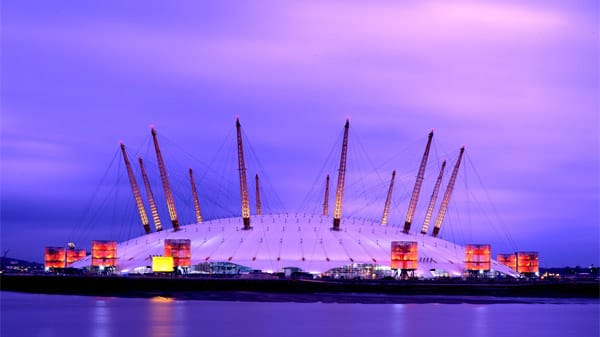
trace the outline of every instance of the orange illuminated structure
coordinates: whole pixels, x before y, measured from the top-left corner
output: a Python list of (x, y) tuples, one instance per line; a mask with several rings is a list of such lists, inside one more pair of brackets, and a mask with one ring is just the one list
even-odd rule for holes
[(347, 119), (344, 128), (344, 132), (340, 162), (338, 173), (338, 178), (336, 192), (334, 211), (333, 224), (332, 230), (339, 231), (340, 224), (342, 212), (342, 205), (344, 190), (345, 174), (346, 170), (347, 150), (348, 141), (349, 125), (349, 119)]
[(92, 267), (116, 267), (117, 263), (117, 241), (104, 241), (96, 240), (92, 242), (92, 259), (91, 263)]
[(396, 173), (395, 169), (392, 173), (391, 181), (390, 182), (387, 195), (381, 222), (382, 225), (387, 225), (389, 212), (391, 202), (393, 187)]
[(84, 249), (77, 249), (71, 248), (73, 249), (67, 249), (67, 255), (66, 257), (67, 265), (69, 265), (86, 257), (86, 250)]
[(440, 171), (435, 184), (433, 192), (431, 196), (427, 211), (424, 220), (421, 231), (421, 234), (427, 234), (429, 226), (434, 209), (435, 205), (439, 192), (446, 164), (445, 159), (442, 163)]
[(322, 215), (324, 216), (328, 216), (329, 212), (329, 194), (330, 178), (329, 173), (326, 177), (326, 182), (324, 198), (323, 206), (323, 210)]
[(164, 239), (164, 257), (173, 257), (173, 267), (190, 267), (191, 263), (191, 239)]
[(497, 256), (496, 260), (500, 263), (516, 271), (517, 269), (516, 258), (516, 254), (512, 253), (513, 254), (497, 254)]
[(449, 203), (450, 199), (456, 180), (461, 161), (464, 153), (465, 147), (463, 146), (460, 150), (459, 155), (452, 172), (450, 180), (447, 187), (436, 219), (434, 228), (432, 234), (433, 237), (437, 237), (440, 231)]
[(151, 187), (143, 162), (142, 158), (140, 156), (138, 159), (143, 180), (146, 192), (147, 197), (156, 231), (158, 232), (162, 231), (162, 226), (158, 212), (154, 196)]
[(517, 252), (516, 255), (517, 272), (524, 274), (534, 274), (539, 272), (539, 256), (538, 252)]
[(488, 244), (467, 244), (465, 250), (465, 269), (468, 271), (487, 271), (491, 270), (491, 246)]
[(163, 158), (161, 153), (160, 148), (158, 143), (157, 134), (154, 128), (152, 126), (151, 132), (153, 139), (157, 160), (159, 167), (160, 175), (167, 204), (170, 217), (173, 227), (174, 231), (179, 231), (179, 223), (172, 192), (169, 182), (167, 173)]
[(420, 165), (416, 180), (411, 197), (408, 210), (406, 216), (403, 232), (405, 233), (409, 233), (413, 218), (415, 213), (424, 176), (430, 149), (433, 136), (433, 131), (431, 131), (428, 136), (427, 144)]
[(413, 271), (417, 269), (418, 265), (418, 242), (414, 241), (391, 241), (391, 269), (398, 269), (404, 271)]
[(193, 198), (195, 210), (196, 222), (198, 223), (202, 223), (203, 219), (202, 218), (200, 205), (197, 191), (195, 183), (193, 176), (193, 173), (192, 168), (189, 168), (189, 174), (192, 191)]
[(125, 149), (125, 146), (122, 142), (120, 145), (123, 157), (128, 175), (130, 183), (136, 204), (138, 211), (145, 233), (148, 234), (151, 232), (149, 222), (139, 189), (138, 185), (136, 180), (130, 163)]
[(242, 139), (241, 126), (239, 119), (240, 118), (236, 118), (236, 130), (237, 140), (238, 160), (238, 164), (240, 184), (240, 192), (242, 208), (243, 229), (247, 230), (251, 229), (250, 222), (250, 209), (248, 195), (248, 188), (247, 183), (245, 162), (244, 155)]
[(262, 215), (262, 205), (260, 195), (259, 181), (259, 177), (257, 173), (255, 176), (255, 181), (256, 195), (255, 193), (256, 199), (256, 214), (258, 215)]
[(66, 248), (62, 247), (45, 247), (44, 264), (45, 268), (65, 268), (66, 264)]

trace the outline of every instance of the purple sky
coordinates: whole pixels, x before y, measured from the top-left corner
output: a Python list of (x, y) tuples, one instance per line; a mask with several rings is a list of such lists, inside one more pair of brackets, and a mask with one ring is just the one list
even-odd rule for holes
[[(391, 223), (401, 224), (427, 134), (434, 127), (436, 152), (432, 154), (415, 222), (419, 228), (440, 160), (448, 159), (451, 169), (460, 145), (467, 144), (467, 157), (442, 235), (451, 241), (491, 243), (495, 253), (512, 249), (540, 251), (541, 266), (600, 265), (599, 204), (599, 2), (589, 1), (476, 1), (340, 2), (202, 3), (144, 2), (136, 5), (107, 1), (97, 3), (12, 1), (2, 3), (1, 114), (1, 250), (10, 249), (9, 256), (41, 261), (45, 245), (61, 245), (73, 238), (86, 238), (77, 244), (89, 247), (89, 240), (118, 231), (121, 238), (142, 234), (136, 217), (129, 217), (116, 229), (102, 223), (88, 226), (82, 217), (122, 138), (133, 155), (148, 155), (149, 124), (155, 124), (163, 142), (168, 166), (184, 174), (189, 164), (198, 172), (198, 186), (218, 186), (218, 176), (204, 173), (207, 165), (236, 182), (232, 142), (235, 115), (239, 115), (256, 158), (249, 165), (249, 174), (264, 170), (267, 194), (275, 190), (285, 207), (271, 201), (273, 211), (306, 211), (318, 208), (323, 172), (335, 173), (339, 150), (328, 156), (341, 134), (345, 116), (351, 117), (351, 172), (366, 172), (350, 190), (344, 210), (352, 215), (378, 218), (392, 168), (400, 171)], [(188, 163), (176, 151), (185, 151), (200, 159), (200, 163)], [(213, 209), (205, 209), (212, 217), (223, 215)], [(361, 183), (369, 196), (360, 198)], [(234, 200), (240, 191), (230, 188)], [(152, 165), (154, 157), (143, 157)]]

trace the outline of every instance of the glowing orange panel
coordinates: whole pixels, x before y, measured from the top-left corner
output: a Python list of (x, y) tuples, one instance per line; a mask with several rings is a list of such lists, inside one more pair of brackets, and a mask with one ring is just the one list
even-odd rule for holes
[(191, 264), (191, 240), (187, 239), (165, 239), (164, 246), (164, 256), (169, 257), (173, 257), (173, 265), (176, 267), (189, 267)]
[(481, 271), (479, 270), (489, 271), (491, 268), (491, 246), (488, 244), (468, 244), (465, 248), (465, 269), (471, 271)]
[(69, 265), (75, 262), (80, 260), (86, 256), (86, 250), (84, 249), (76, 249), (78, 250), (72, 249), (68, 249), (67, 252), (67, 265)]
[(418, 243), (413, 241), (391, 241), (391, 268), (394, 269), (412, 270), (416, 270), (418, 265)]
[(116, 241), (99, 241), (97, 240), (92, 242), (92, 266), (97, 267), (115, 267), (117, 264), (117, 245)]
[(522, 273), (535, 273), (539, 272), (539, 256), (538, 252), (516, 252), (517, 262), (517, 272)]
[(516, 255), (514, 254), (498, 254), (497, 257), (497, 261), (502, 264), (516, 271)]
[(66, 254), (66, 248), (62, 247), (46, 247), (45, 250), (44, 264), (45, 268), (65, 268)]

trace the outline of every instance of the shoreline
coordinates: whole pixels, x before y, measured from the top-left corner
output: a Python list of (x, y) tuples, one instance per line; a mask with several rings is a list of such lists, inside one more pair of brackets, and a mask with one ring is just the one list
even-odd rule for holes
[(600, 283), (596, 282), (483, 282), (446, 280), (432, 281), (361, 281), (266, 279), (250, 279), (177, 277), (67, 276), (45, 275), (15, 275), (5, 274), (0, 276), (0, 290), (28, 293), (139, 298), (165, 297), (182, 300), (285, 302), (312, 303), (316, 302), (329, 303), (401, 304), (406, 303), (462, 303), (481, 304), (504, 303), (562, 303), (583, 302), (587, 303), (600, 302)]

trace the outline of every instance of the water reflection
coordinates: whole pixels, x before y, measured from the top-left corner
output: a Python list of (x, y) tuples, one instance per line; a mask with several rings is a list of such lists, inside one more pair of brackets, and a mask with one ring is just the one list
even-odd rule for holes
[(473, 311), (473, 325), (474, 335), (477, 336), (484, 337), (489, 336), (489, 334), (487, 322), (489, 313), (488, 314), (488, 309), (489, 305), (476, 305)]
[(526, 330), (528, 337), (545, 336), (600, 336), (598, 321), (600, 307), (597, 300), (592, 301), (557, 304), (376, 304), (235, 302), (217, 301), (177, 301), (170, 298), (157, 297), (152, 299), (128, 298), (101, 298), (72, 296), (27, 294), (1, 292), (0, 336), (75, 336), (79, 337), (160, 336), (183, 336), (214, 335), (222, 337), (252, 336), (271, 337), (339, 336), (348, 337), (383, 336), (419, 336), (501, 337), (512, 336)]
[(406, 308), (406, 304), (392, 304), (392, 318), (389, 323), (389, 328), (393, 336), (401, 336), (405, 335), (405, 330)]
[(107, 301), (103, 299), (96, 299), (93, 314), (93, 324), (92, 328), (94, 337), (110, 337), (109, 329), (110, 315), (110, 311)]
[(150, 319), (151, 323), (148, 326), (150, 330), (148, 335), (154, 337), (168, 337), (173, 336), (173, 329), (175, 317), (173, 317), (173, 308), (175, 304), (175, 299), (158, 296), (150, 299)]
[(186, 324), (186, 321), (184, 317), (185, 313), (185, 304), (188, 302), (182, 301), (175, 301), (174, 305), (175, 325), (174, 323), (175, 332), (175, 336), (187, 336), (187, 329), (189, 324)]

